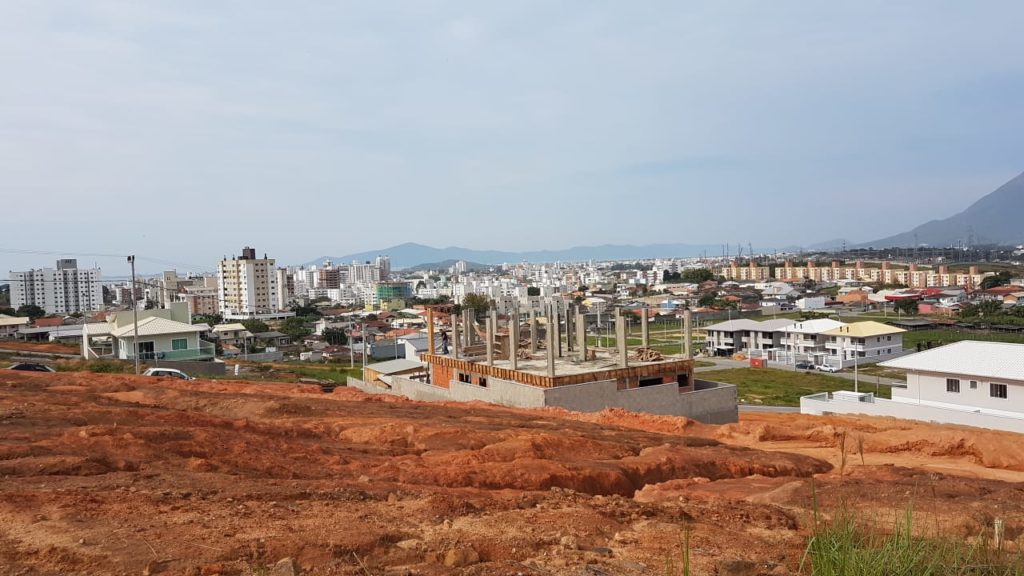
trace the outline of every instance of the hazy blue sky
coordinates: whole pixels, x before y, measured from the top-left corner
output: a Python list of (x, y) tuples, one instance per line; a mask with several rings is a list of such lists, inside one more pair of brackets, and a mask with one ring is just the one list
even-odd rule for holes
[[(143, 255), (204, 268), (248, 243), (288, 264), (406, 242), (511, 250), (605, 243), (753, 243), (755, 248), (814, 243), (838, 237), (867, 241), (950, 215), (1023, 170), (1021, 138), (1024, 116), (1024, 4), (1018, 1), (790, 2), (785, 1), (629, 2), (330, 2), (74, 1), (6, 2), (0, 22), (0, 190), (6, 215), (0, 248)], [(55, 256), (0, 253), (0, 271), (51, 264)], [(125, 271), (119, 260), (82, 257), (116, 274)]]

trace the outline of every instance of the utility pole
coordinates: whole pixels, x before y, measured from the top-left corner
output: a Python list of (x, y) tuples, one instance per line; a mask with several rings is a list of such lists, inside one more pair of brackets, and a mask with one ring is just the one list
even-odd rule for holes
[(132, 287), (131, 288), (133, 311), (133, 351), (136, 375), (140, 374), (140, 363), (138, 347), (138, 322), (136, 288), (135, 261), (135, 256), (132, 255), (127, 257), (127, 259), (131, 266)]

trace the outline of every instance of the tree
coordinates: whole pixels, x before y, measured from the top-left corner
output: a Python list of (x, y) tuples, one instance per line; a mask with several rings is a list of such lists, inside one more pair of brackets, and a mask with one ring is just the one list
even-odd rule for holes
[(13, 316), (17, 315), (14, 309), (9, 307), (0, 307), (0, 315)]
[(539, 287), (529, 286), (531, 287), (527, 287), (527, 295), (530, 296), (540, 296), (541, 292), (540, 288)]
[(149, 310), (157, 308), (157, 303), (151, 299), (147, 298), (145, 302), (145, 310)]
[(710, 306), (716, 302), (717, 296), (715, 292), (709, 292), (702, 294), (698, 301), (698, 305), (702, 307)]
[(916, 300), (905, 299), (896, 301), (894, 305), (894, 311), (901, 312), (910, 315), (916, 315), (918, 312), (918, 301)]
[(589, 289), (590, 288), (586, 285), (582, 285), (582, 284), (578, 286), (576, 291), (579, 292), (584, 293), (588, 291)]
[(256, 319), (248, 319), (241, 322), (244, 327), (250, 332), (254, 334), (266, 332), (270, 332), (270, 327), (263, 321)]
[(284, 320), (279, 329), (280, 332), (288, 336), (294, 341), (302, 338), (308, 335), (312, 332), (306, 325), (305, 320), (301, 317), (291, 317)]
[(978, 302), (964, 305), (961, 309), (961, 316), (966, 317), (988, 317), (1000, 315), (1002, 312), (1002, 303), (998, 300), (983, 300)]
[(336, 328), (330, 328), (323, 331), (322, 336), (327, 343), (333, 345), (342, 345), (346, 344), (348, 340), (344, 330)]
[(292, 311), (299, 317), (307, 317), (320, 316), (322, 315), (316, 307), (312, 305), (292, 305)]
[(219, 314), (208, 315), (202, 314), (196, 314), (192, 316), (191, 320), (193, 324), (200, 323), (205, 323), (211, 326), (214, 326), (223, 322), (223, 317)]
[(491, 305), (491, 301), (486, 295), (473, 293), (467, 293), (463, 299), (461, 305), (462, 309), (473, 309), (478, 318), (484, 316), (489, 310)]
[(683, 282), (690, 283), (700, 283), (714, 279), (714, 274), (710, 269), (704, 268), (696, 268), (694, 269), (689, 269), (682, 272), (680, 276)]
[(32, 321), (45, 316), (46, 314), (44, 309), (36, 305), (31, 304), (27, 304), (19, 307), (16, 312), (16, 316), (23, 317), (27, 317)]
[(1008, 271), (1000, 271), (997, 275), (985, 277), (980, 284), (980, 289), (987, 290), (996, 287), (1009, 284), (1009, 283), (1012, 278), (1012, 274)]

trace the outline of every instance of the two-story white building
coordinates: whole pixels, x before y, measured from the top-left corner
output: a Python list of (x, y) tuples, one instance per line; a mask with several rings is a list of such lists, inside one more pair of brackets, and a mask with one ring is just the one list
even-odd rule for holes
[(767, 355), (766, 352), (780, 350), (782, 335), (781, 329), (794, 325), (796, 321), (785, 319), (780, 319), (764, 321), (757, 321), (749, 319), (736, 319), (708, 326), (704, 328), (707, 335), (707, 344), (709, 352), (714, 355), (727, 356), (735, 353), (746, 352), (754, 353), (758, 356)]
[(906, 330), (874, 321), (863, 321), (850, 323), (822, 333), (827, 337), (825, 347), (829, 354), (826, 360), (827, 364), (841, 368), (862, 364), (877, 363), (903, 355), (902, 335)]
[(781, 328), (781, 346), (784, 350), (784, 361), (789, 363), (804, 362), (811, 362), (817, 365), (825, 363), (829, 351), (826, 346), (828, 339), (826, 332), (845, 326), (847, 324), (828, 318), (824, 318), (796, 322), (788, 326)]

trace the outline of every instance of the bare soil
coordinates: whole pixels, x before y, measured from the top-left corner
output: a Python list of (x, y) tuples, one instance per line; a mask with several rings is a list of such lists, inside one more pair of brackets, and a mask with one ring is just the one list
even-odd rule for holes
[(1024, 532), (1024, 442), (1015, 434), (878, 419), (758, 414), (728, 426), (706, 426), (684, 419), (611, 411), (584, 415), (555, 410), (511, 410), (486, 405), (434, 404), (370, 396), (343, 387), (324, 395), (317, 386), (206, 380), (184, 382), (160, 378), (81, 373), (36, 374), (0, 371), (0, 574), (288, 574), (281, 560), (302, 574), (663, 574), (668, 560), (679, 566), (679, 539), (687, 530), (696, 574), (713, 574), (733, 560), (751, 561), (754, 575), (796, 573), (811, 525), (814, 498), (825, 515), (845, 502), (887, 526), (912, 503), (920, 525), (974, 537), (996, 517), (1003, 518), (1011, 541)]

